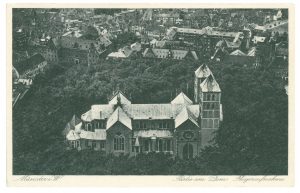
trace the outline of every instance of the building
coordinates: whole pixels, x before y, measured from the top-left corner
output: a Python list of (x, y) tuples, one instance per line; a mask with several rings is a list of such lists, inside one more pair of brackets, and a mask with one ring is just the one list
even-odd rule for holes
[(243, 35), (243, 32), (233, 32), (219, 31), (214, 28), (209, 27), (201, 28), (203, 29), (182, 28), (172, 27), (167, 30), (166, 36), (162, 39), (164, 40), (175, 41), (181, 41), (185, 43), (189, 43), (197, 47), (197, 51), (202, 52), (205, 58), (210, 58), (214, 53), (215, 44), (216, 46), (220, 40), (225, 41), (228, 46), (231, 47), (239, 47), (240, 45), (240, 40)]
[(212, 144), (215, 131), (217, 131), (223, 118), (221, 100), (221, 89), (207, 65), (202, 65), (195, 71), (195, 91), (194, 102), (181, 92), (177, 97), (169, 103), (165, 104), (133, 104), (123, 93), (119, 91), (109, 100), (108, 104), (92, 105), (90, 110), (81, 115), (80, 119), (73, 116), (63, 132), (66, 138), (66, 142), (68, 149), (76, 149), (78, 150), (91, 149), (105, 153), (112, 153), (116, 155), (125, 154), (133, 156), (138, 153), (157, 152), (163, 152), (171, 154), (178, 157), (188, 159), (199, 155), (201, 149)]
[(275, 57), (274, 55), (272, 62), (274, 72), (275, 70), (275, 74), (277, 77), (281, 77), (283, 80), (288, 81), (288, 55), (289, 57), (288, 50), (288, 42), (283, 41), (285, 42), (280, 42), (276, 44), (275, 45)]
[(117, 52), (113, 52), (109, 54), (108, 55), (106, 59), (122, 59), (134, 57), (137, 57), (141, 50), (141, 44), (137, 42), (130, 45), (131, 46), (126, 46), (120, 49)]
[(25, 29), (20, 28), (16, 30), (14, 30), (13, 37), (13, 45), (15, 49), (19, 49), (24, 50), (26, 47), (28, 43), (28, 39), (29, 39), (27, 36), (25, 31), (23, 30)]
[(19, 81), (26, 79), (33, 80), (35, 76), (44, 71), (45, 67), (47, 66), (47, 62), (44, 57), (40, 54), (36, 54), (32, 56), (25, 60), (15, 64), (14, 66), (17, 71), (19, 75)]
[(70, 62), (76, 64), (82, 64), (90, 66), (88, 65), (96, 64), (98, 63), (100, 59), (100, 55), (106, 51), (107, 49), (112, 43), (110, 40), (103, 36), (99, 36), (96, 40), (91, 39), (87, 39), (83, 37), (85, 36), (79, 31), (71, 31), (66, 33), (61, 37), (60, 43), (61, 47), (60, 52), (60, 59), (61, 61)]
[(164, 49), (152, 48), (146, 48), (142, 54), (144, 58), (155, 58), (166, 59), (185, 60), (185, 59), (198, 60), (198, 57), (196, 52), (195, 51), (183, 50)]
[(56, 63), (60, 60), (58, 60), (58, 56), (59, 48), (60, 48), (56, 38), (52, 38), (54, 39), (50, 39), (44, 44), (38, 44), (31, 46), (30, 51), (29, 49), (30, 55), (39, 54), (41, 54), (45, 59), (47, 62), (48, 63)]

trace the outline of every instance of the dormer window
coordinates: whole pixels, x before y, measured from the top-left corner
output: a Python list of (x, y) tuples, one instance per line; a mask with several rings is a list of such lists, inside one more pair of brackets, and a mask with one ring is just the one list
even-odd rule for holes
[(90, 123), (86, 123), (86, 130), (88, 131), (92, 131), (92, 124)]

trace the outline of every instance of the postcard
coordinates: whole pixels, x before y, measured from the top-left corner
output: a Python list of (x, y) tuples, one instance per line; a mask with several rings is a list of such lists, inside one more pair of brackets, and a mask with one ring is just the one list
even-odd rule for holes
[(7, 186), (16, 186), (153, 186), (294, 186), (294, 65), (294, 27), (295, 23), (294, 6), (289, 4), (112, 4), (7, 4), (7, 113)]

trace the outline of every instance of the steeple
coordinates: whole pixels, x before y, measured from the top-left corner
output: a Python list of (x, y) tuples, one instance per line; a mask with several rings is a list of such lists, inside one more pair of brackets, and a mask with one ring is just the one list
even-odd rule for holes
[(205, 63), (201, 65), (195, 72), (194, 90), (194, 101), (195, 103), (199, 103), (200, 85), (211, 73), (212, 75), (212, 73), (207, 64), (206, 65)]

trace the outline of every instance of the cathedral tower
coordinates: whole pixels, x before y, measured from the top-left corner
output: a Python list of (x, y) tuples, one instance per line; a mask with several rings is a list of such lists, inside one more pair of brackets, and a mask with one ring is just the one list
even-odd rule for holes
[(200, 84), (211, 74), (212, 74), (210, 70), (206, 64), (201, 65), (195, 72), (195, 76), (194, 89), (194, 102), (196, 103), (200, 103), (200, 95), (199, 95), (201, 88), (200, 89)]
[(214, 76), (210, 70), (207, 65), (204, 64), (198, 68), (195, 72), (194, 98), (195, 103), (199, 104), (199, 113), (198, 122), (201, 128), (201, 148), (206, 146), (211, 145), (214, 138), (215, 132), (219, 128), (220, 122), (223, 118), (222, 112), (221, 97), (221, 89)]

